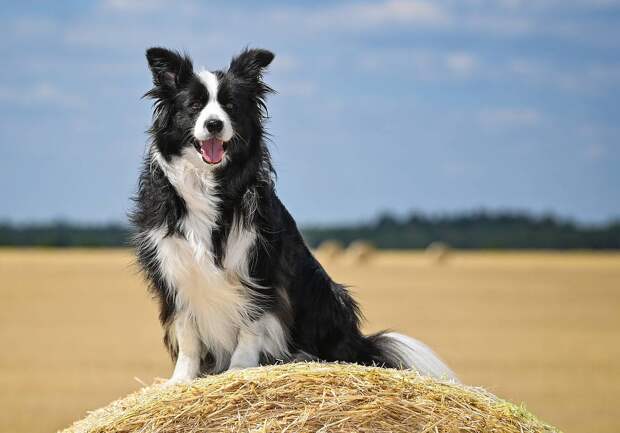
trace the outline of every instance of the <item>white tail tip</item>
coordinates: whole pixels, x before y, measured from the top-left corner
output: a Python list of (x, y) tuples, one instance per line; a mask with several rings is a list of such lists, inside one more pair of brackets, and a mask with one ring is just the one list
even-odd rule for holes
[(384, 335), (390, 338), (391, 342), (395, 343), (391, 349), (398, 353), (394, 354), (404, 363), (403, 367), (413, 368), (421, 374), (444, 380), (451, 380), (455, 382), (459, 382), (458, 378), (452, 370), (425, 344), (417, 340), (402, 334), (396, 333), (388, 333)]

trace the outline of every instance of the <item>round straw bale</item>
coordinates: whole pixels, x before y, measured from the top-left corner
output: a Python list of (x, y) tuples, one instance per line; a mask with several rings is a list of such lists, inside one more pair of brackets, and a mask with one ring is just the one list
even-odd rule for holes
[(426, 254), (429, 259), (433, 263), (439, 264), (444, 262), (450, 257), (451, 253), (451, 249), (449, 245), (443, 242), (435, 241), (428, 245), (426, 249)]
[(344, 364), (322, 363), (298, 363), (239, 370), (195, 380), (192, 384), (168, 386), (152, 385), (93, 412), (64, 431), (64, 433), (115, 433), (276, 432), (452, 432), (480, 432), (513, 433), (558, 432), (554, 428), (541, 422), (523, 408), (499, 399), (484, 390), (420, 376), (414, 372)]
[(324, 240), (315, 251), (320, 259), (330, 261), (338, 258), (342, 254), (344, 250), (343, 246), (341, 242), (336, 240)]
[(372, 243), (362, 240), (358, 240), (351, 243), (346, 250), (344, 256), (346, 262), (352, 264), (359, 264), (368, 262), (372, 257), (375, 254), (376, 250)]

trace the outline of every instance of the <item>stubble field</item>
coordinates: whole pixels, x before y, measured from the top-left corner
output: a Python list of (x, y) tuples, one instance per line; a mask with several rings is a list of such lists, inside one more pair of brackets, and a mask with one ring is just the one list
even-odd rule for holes
[[(443, 264), (434, 263), (424, 252), (386, 252), (377, 254), (368, 264), (351, 265), (335, 259), (325, 264), (335, 279), (351, 286), (365, 313), (367, 332), (390, 328), (415, 336), (431, 345), (467, 384), (483, 386), (499, 396), (524, 404), (542, 419), (568, 432), (619, 432), (620, 419), (615, 412), (620, 396), (620, 254), (586, 253), (507, 253), (456, 252)], [(172, 367), (162, 344), (155, 303), (149, 299), (128, 250), (0, 250), (0, 432), (31, 433), (56, 431), (95, 408), (140, 387), (140, 381), (150, 383), (154, 377), (168, 377)]]

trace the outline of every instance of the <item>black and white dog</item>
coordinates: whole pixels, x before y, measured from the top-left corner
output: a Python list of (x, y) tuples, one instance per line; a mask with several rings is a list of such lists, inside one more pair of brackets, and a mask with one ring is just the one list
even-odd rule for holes
[(275, 57), (270, 51), (259, 49), (247, 49), (233, 59), (227, 71), (194, 70), (191, 60), (185, 55), (162, 48), (150, 48), (146, 54), (155, 85), (145, 96), (154, 99), (153, 124), (149, 131), (152, 138), (140, 177), (135, 209), (132, 215), (138, 261), (160, 303), (160, 319), (165, 331), (165, 343), (176, 364), (170, 383), (190, 381), (200, 375), (270, 363), (300, 360), (342, 361), (399, 368), (415, 368), (422, 374), (454, 379), (454, 375), (429, 348), (414, 339), (395, 333), (382, 333), (366, 336), (360, 332), (360, 314), (357, 305), (345, 288), (331, 279), (306, 246), (293, 219), (275, 193), (274, 173), (265, 139), (266, 96), (273, 91), (263, 80), (263, 72)]

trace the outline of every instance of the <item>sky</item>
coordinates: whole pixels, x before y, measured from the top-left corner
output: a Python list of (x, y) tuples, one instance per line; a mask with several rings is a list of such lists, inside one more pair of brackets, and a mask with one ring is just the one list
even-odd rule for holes
[(620, 0), (380, 0), (364, 2), (277, 2), (103, 0), (51, 2), (1, 2), (0, 33), (0, 219), (17, 223), (63, 220), (86, 223), (125, 222), (147, 141), (152, 102), (140, 98), (152, 86), (143, 51), (153, 45), (188, 51), (196, 65), (212, 70), (226, 68), (232, 56), (247, 46), (271, 49), (277, 56), (264, 79), (279, 93), (270, 97), (268, 129), (272, 135), (270, 146), (278, 175), (277, 192), (296, 219), (304, 225), (368, 220), (385, 211), (401, 215), (413, 210), (434, 214), (487, 209), (552, 213), (584, 223), (601, 223), (620, 216)]

